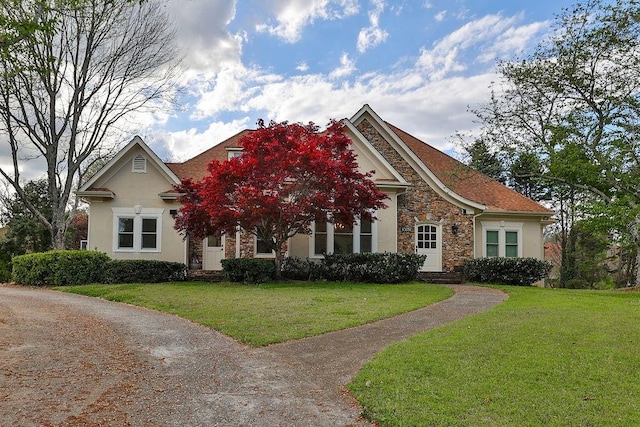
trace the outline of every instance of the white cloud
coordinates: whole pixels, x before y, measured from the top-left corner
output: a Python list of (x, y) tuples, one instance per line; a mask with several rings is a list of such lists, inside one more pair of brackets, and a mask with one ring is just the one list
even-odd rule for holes
[(432, 80), (438, 80), (452, 73), (464, 71), (468, 69), (470, 62), (468, 58), (463, 58), (464, 53), (473, 55), (471, 63), (474, 59), (480, 63), (492, 62), (498, 55), (512, 52), (514, 48), (523, 47), (545, 27), (545, 23), (538, 23), (516, 28), (517, 23), (522, 20), (523, 14), (507, 17), (500, 15), (488, 15), (467, 23), (455, 31), (435, 43), (431, 49), (423, 48), (417, 63)]
[[(489, 95), (488, 86), (496, 77), (489, 65), (470, 75), (456, 74), (468, 69), (472, 61), (488, 63), (497, 55), (509, 54), (529, 44), (548, 24), (540, 23), (519, 26), (522, 16), (489, 15), (467, 23), (427, 48), (421, 49), (415, 62), (404, 68), (394, 67), (392, 71), (371, 70), (357, 75), (355, 63), (346, 51), (341, 54), (339, 66), (325, 73), (308, 74), (309, 66), (305, 60), (294, 66), (300, 72), (288, 77), (257, 65), (247, 66), (240, 61), (240, 53), (247, 36), (223, 36), (220, 40), (235, 40), (236, 54), (228, 56), (210, 72), (190, 71), (192, 105), (185, 106), (191, 120), (214, 120), (204, 132), (194, 128), (176, 132), (165, 131), (151, 136), (155, 145), (170, 153), (176, 160), (183, 160), (216, 144), (246, 127), (254, 127), (257, 119), (299, 122), (313, 121), (323, 126), (332, 118), (338, 119), (351, 116), (365, 103), (370, 104), (383, 118), (442, 150), (452, 149), (451, 138), (455, 130), (472, 134), (478, 127), (467, 107), (486, 101)], [(273, 7), (279, 24), (263, 30), (288, 40), (297, 40), (305, 26), (318, 19), (337, 19), (331, 10), (339, 10), (339, 16), (345, 16), (349, 5), (356, 7), (353, 1), (337, 1), (267, 0)], [(369, 14), (370, 29), (379, 26), (379, 19), (385, 4), (378, 0)], [(285, 16), (291, 16), (293, 20), (285, 22)], [(227, 122), (221, 117), (231, 117)]]
[(532, 47), (541, 36), (550, 30), (550, 22), (544, 21), (518, 27), (511, 27), (507, 29), (497, 37), (493, 44), (480, 55), (478, 59), (483, 62), (493, 61), (497, 57), (513, 53), (519, 53)]
[(218, 72), (214, 79), (201, 81), (201, 91), (197, 96), (197, 100), (190, 118), (193, 120), (201, 120), (225, 111), (241, 111), (245, 109), (244, 105), (247, 99), (255, 93), (256, 87), (266, 84), (270, 84), (280, 81), (283, 77), (273, 74), (267, 73), (257, 69), (248, 69), (240, 64), (234, 66), (230, 66)]
[(380, 28), (379, 21), (380, 16), (384, 10), (385, 4), (383, 0), (371, 0), (371, 2), (374, 7), (374, 9), (368, 12), (370, 26), (360, 30), (357, 41), (357, 48), (360, 53), (364, 53), (369, 49), (382, 43), (388, 38), (388, 32)]
[(436, 21), (440, 22), (444, 20), (446, 16), (447, 12), (448, 11), (444, 10), (435, 15), (434, 17)]
[(242, 49), (243, 35), (228, 33), (227, 26), (234, 20), (236, 13), (235, 1), (224, 1), (220, 2), (198, 1), (169, 0), (166, 5), (168, 14), (176, 23), (176, 43), (184, 49), (184, 64), (187, 69), (192, 71), (212, 73), (228, 63), (239, 63)]
[(319, 19), (327, 20), (342, 19), (349, 16), (355, 15), (359, 10), (357, 0), (268, 0), (265, 9), (274, 11), (274, 14), (277, 24), (271, 25), (266, 23), (258, 24), (255, 29), (259, 32), (264, 32), (283, 39), (289, 43), (296, 43), (301, 37), (304, 27)]
[(350, 60), (347, 53), (342, 53), (340, 60), (340, 66), (332, 71), (329, 75), (329, 79), (333, 80), (341, 78), (346, 77), (352, 74), (356, 69), (354, 62)]
[(179, 162), (184, 161), (206, 150), (245, 129), (253, 125), (247, 116), (228, 123), (219, 121), (211, 123), (207, 129), (202, 132), (198, 132), (196, 128), (173, 132), (168, 132), (156, 133), (146, 139), (154, 151), (158, 153), (166, 152), (170, 153), (168, 160), (175, 162)]
[(266, 112), (265, 119), (297, 121), (304, 122), (312, 121), (323, 126), (332, 118), (338, 119), (352, 116), (366, 102), (385, 119), (442, 150), (451, 149), (453, 145), (449, 140), (456, 130), (472, 133), (478, 129), (473, 115), (467, 111), (467, 106), (488, 99), (488, 84), (497, 77), (490, 73), (467, 78), (459, 77), (430, 82), (426, 81), (419, 71), (412, 70), (394, 74), (371, 73), (360, 77), (353, 83), (330, 82), (326, 76), (317, 74), (298, 77), (263, 86), (246, 102), (250, 110)]

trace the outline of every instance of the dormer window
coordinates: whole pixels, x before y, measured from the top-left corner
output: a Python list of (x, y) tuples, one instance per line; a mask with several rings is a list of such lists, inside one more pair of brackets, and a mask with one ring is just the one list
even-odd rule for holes
[(242, 148), (237, 148), (233, 147), (235, 148), (227, 148), (228, 156), (228, 160), (230, 160), (235, 157), (240, 157), (238, 156), (242, 155)]
[(132, 172), (135, 173), (146, 173), (146, 158), (140, 154), (139, 154), (133, 159), (132, 164)]

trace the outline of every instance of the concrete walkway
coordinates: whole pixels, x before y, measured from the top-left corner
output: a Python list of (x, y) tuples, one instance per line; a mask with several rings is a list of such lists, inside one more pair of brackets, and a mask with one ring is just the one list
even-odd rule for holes
[(363, 326), (296, 341), (255, 349), (244, 346), (212, 330), (177, 317), (137, 307), (47, 290), (0, 286), (0, 425), (44, 425), (247, 426), (363, 426), (368, 424), (359, 418), (360, 408), (343, 387), (372, 356), (390, 344), (418, 333), (483, 311), (505, 300), (507, 296), (498, 290), (453, 284), (455, 295), (449, 299), (409, 313)]

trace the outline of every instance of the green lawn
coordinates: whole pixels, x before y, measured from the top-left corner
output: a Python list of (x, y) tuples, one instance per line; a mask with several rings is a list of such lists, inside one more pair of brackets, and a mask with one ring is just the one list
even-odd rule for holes
[(419, 283), (386, 285), (370, 284), (319, 283), (315, 284), (299, 283), (248, 285), (222, 283), (180, 282), (178, 283), (118, 285), (95, 285), (61, 287), (57, 289), (151, 308), (181, 316), (212, 328), (252, 346), (261, 346), (320, 334), (366, 323), (416, 309), (447, 298), (453, 294), (452, 290), (444, 287)]
[(419, 335), (409, 340), (392, 346), (375, 357), (357, 376), (349, 386), (365, 409), (365, 415), (382, 426), (640, 426), (640, 292), (603, 292), (504, 287), (511, 297), (504, 303), (484, 313)]

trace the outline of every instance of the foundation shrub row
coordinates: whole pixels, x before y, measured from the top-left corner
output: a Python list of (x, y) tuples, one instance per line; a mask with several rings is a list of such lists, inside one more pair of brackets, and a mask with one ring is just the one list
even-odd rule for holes
[(36, 286), (48, 286), (81, 285), (91, 283), (145, 283), (178, 280), (184, 280), (186, 276), (186, 266), (181, 263), (157, 261), (153, 260), (111, 260), (106, 254), (93, 251), (76, 251), (63, 250), (40, 253), (34, 253), (17, 256), (12, 259), (12, 279), (15, 283)]
[(465, 260), (465, 279), (472, 282), (524, 286), (529, 286), (547, 277), (552, 267), (551, 263), (533, 258), (477, 258)]

